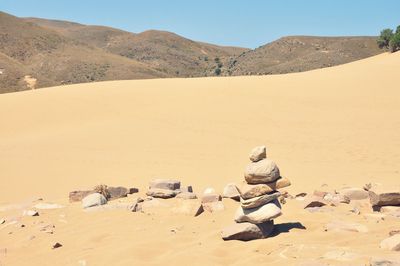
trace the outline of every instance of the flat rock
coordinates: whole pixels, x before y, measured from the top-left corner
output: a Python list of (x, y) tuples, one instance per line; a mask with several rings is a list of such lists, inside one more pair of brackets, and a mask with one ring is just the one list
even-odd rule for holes
[(181, 183), (179, 180), (165, 179), (155, 179), (151, 181), (149, 187), (151, 189), (156, 189), (173, 190), (179, 190), (180, 188)]
[(184, 192), (177, 194), (176, 198), (184, 199), (188, 200), (189, 199), (197, 199), (197, 195), (195, 193), (191, 192)]
[(249, 158), (252, 162), (257, 162), (261, 160), (266, 158), (266, 146), (259, 146), (254, 148), (253, 148), (250, 153)]
[(239, 200), (240, 196), (240, 195), (236, 186), (234, 183), (229, 183), (224, 187), (222, 195), (223, 198), (228, 198), (236, 200)]
[(279, 202), (277, 200), (273, 200), (275, 201), (271, 202), (259, 207), (251, 209), (244, 209), (240, 206), (237, 210), (235, 214), (235, 221), (239, 223), (244, 222), (248, 222), (256, 224), (264, 223), (264, 222), (272, 220), (278, 217), (282, 214)]
[(249, 209), (259, 207), (268, 203), (272, 201), (277, 199), (281, 194), (280, 192), (276, 192), (269, 194), (265, 194), (260, 196), (245, 200), (244, 199), (240, 199), (241, 204), (242, 208), (247, 209)]
[(380, 244), (380, 248), (392, 251), (400, 251), (400, 234), (396, 234), (392, 236), (383, 240)]
[(327, 231), (338, 232), (342, 231), (355, 232), (359, 232), (364, 233), (368, 232), (368, 228), (364, 225), (356, 223), (353, 223), (341, 221), (334, 221), (329, 223), (325, 226), (325, 230)]
[(84, 191), (73, 191), (69, 193), (69, 201), (71, 202), (75, 202), (82, 201), (82, 199), (91, 194), (95, 192), (92, 190), (86, 190)]
[(400, 192), (388, 192), (380, 193), (372, 191), (369, 191), (369, 195), (371, 204), (373, 206), (393, 206), (400, 205)]
[(83, 208), (87, 208), (96, 206), (103, 205), (107, 203), (107, 200), (102, 194), (98, 193), (95, 193), (91, 194), (82, 199), (82, 204)]
[(112, 200), (125, 197), (129, 194), (130, 190), (128, 188), (124, 187), (107, 187), (108, 195), (109, 193), (109, 199), (107, 200)]
[(385, 206), (381, 207), (379, 211), (383, 213), (388, 213), (399, 212), (400, 214), (400, 206)]
[(304, 208), (307, 209), (305, 208), (321, 207), (327, 205), (327, 202), (323, 199), (319, 197), (315, 196), (311, 196), (304, 199)]
[(338, 193), (350, 199), (351, 200), (358, 200), (367, 199), (369, 196), (368, 191), (365, 190), (361, 188), (346, 188), (339, 191), (338, 192)]
[(178, 214), (182, 214), (195, 217), (199, 215), (204, 212), (204, 209), (202, 203), (198, 200), (191, 200), (189, 201), (185, 200), (181, 200), (177, 202), (176, 206), (172, 208), (172, 212)]
[(57, 209), (64, 208), (65, 206), (53, 203), (39, 203), (35, 205), (34, 204), (34, 208), (39, 209), (46, 209), (44, 210)]
[(268, 183), (276, 181), (280, 176), (280, 172), (279, 169), (275, 163), (271, 160), (267, 159), (264, 159), (257, 162), (250, 163), (246, 168), (245, 171), (245, 179), (247, 183), (252, 184), (257, 184)]
[(225, 208), (223, 203), (221, 202), (223, 201), (214, 201), (216, 202), (212, 202), (202, 203), (202, 205), (204, 209), (205, 210), (212, 213), (215, 212), (223, 211)]
[(256, 239), (260, 239), (267, 238), (272, 232), (274, 228), (274, 224), (272, 220), (264, 223), (258, 224), (254, 224), (246, 222), (242, 223), (236, 223), (230, 226), (226, 227), (222, 230), (221, 235), (223, 240), (236, 240), (247, 241)]
[(181, 190), (173, 190), (157, 188), (150, 188), (146, 193), (147, 196), (150, 196), (156, 198), (164, 198), (162, 199), (172, 198), (176, 196), (180, 191)]
[(248, 199), (260, 196), (265, 194), (270, 193), (279, 189), (287, 187), (291, 185), (289, 179), (282, 177), (280, 177), (280, 178), (273, 182), (262, 184), (251, 185), (251, 184), (244, 183), (240, 186), (237, 187), (238, 191), (243, 199)]
[(210, 203), (220, 201), (222, 200), (221, 196), (218, 194), (213, 194), (209, 193), (207, 194), (203, 194), (201, 198), (202, 203)]

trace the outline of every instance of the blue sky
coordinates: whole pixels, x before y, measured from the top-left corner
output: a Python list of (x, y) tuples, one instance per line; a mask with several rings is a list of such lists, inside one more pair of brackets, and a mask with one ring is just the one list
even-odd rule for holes
[(21, 17), (29, 16), (73, 21), (85, 24), (105, 25), (122, 29), (133, 32), (139, 32), (150, 29), (155, 29), (171, 31), (191, 39), (223, 45), (233, 45), (254, 48), (286, 35), (317, 35), (330, 36), (353, 35), (377, 35), (381, 29), (386, 27), (395, 28), (400, 22), (400, 0), (295, 0), (204, 0), (200, 1), (178, 0), (73, 0), (0, 0), (0, 10)]

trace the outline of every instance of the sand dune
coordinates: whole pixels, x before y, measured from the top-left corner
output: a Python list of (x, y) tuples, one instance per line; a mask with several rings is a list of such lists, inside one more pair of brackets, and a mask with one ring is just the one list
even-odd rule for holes
[[(0, 95), (0, 155), (1, 205), (13, 204), (37, 197), (66, 204), (69, 190), (90, 188), (97, 184), (136, 186), (143, 190), (153, 177), (178, 178), (185, 184), (191, 184), (198, 193), (210, 185), (221, 191), (226, 182), (241, 182), (249, 149), (264, 143), (268, 148), (267, 153), (280, 167), (282, 174), (292, 180), (291, 193), (310, 192), (324, 184), (337, 189), (345, 185), (360, 186), (371, 181), (400, 189), (399, 151), (400, 143), (400, 91), (396, 85), (400, 60), (400, 53), (380, 55), (341, 66), (295, 74), (269, 76), (118, 81), (74, 85)], [(79, 265), (79, 260), (87, 260), (87, 265), (174, 264), (242, 265), (247, 263), (294, 264), (321, 256), (335, 247), (361, 254), (355, 261), (359, 263), (365, 262), (365, 256), (393, 255), (379, 250), (379, 242), (397, 222), (389, 219), (385, 224), (367, 221), (372, 233), (356, 237), (340, 236), (323, 232), (321, 225), (333, 217), (330, 213), (307, 214), (296, 201), (283, 206), (284, 215), (277, 221), (282, 223), (301, 222), (308, 230), (295, 229), (270, 239), (248, 243), (222, 241), (219, 236), (219, 229), (232, 220), (236, 204), (227, 200), (227, 210), (218, 214), (201, 216), (195, 219), (159, 213), (152, 216), (115, 211), (111, 213), (84, 213), (78, 204), (73, 204), (66, 209), (46, 212), (41, 218), (57, 222), (57, 234), (26, 240), (33, 229), (8, 235), (6, 229), (0, 229), (0, 247), (7, 246), (6, 265), (55, 265)], [(64, 242), (64, 248), (57, 250), (48, 249), (49, 243), (56, 239)], [(349, 217), (348, 210), (339, 208), (337, 212), (345, 219), (362, 220), (361, 216)], [(63, 214), (68, 223), (60, 222), (59, 214)], [(180, 227), (176, 234), (172, 234), (170, 228)], [(3, 215), (11, 215), (14, 210), (8, 210)]]

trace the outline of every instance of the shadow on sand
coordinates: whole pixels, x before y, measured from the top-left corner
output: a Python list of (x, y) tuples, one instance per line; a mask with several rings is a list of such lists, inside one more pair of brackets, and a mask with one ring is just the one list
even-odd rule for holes
[(306, 227), (299, 222), (289, 222), (287, 223), (276, 224), (274, 227), (274, 230), (270, 237), (272, 237), (276, 236), (282, 233), (287, 233), (291, 231), (289, 230), (296, 229), (306, 230)]

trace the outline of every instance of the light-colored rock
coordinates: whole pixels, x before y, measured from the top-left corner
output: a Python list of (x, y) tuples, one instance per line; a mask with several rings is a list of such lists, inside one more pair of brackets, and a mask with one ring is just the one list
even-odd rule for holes
[(367, 199), (369, 196), (368, 191), (365, 190), (361, 188), (345, 188), (339, 191), (338, 192), (338, 193), (350, 199), (351, 200), (358, 200)]
[(246, 209), (250, 209), (258, 207), (266, 204), (277, 199), (281, 194), (280, 192), (276, 192), (269, 194), (265, 194), (257, 197), (245, 200), (244, 199), (240, 199), (241, 204), (242, 208)]
[(203, 195), (212, 194), (217, 194), (216, 190), (214, 188), (210, 187), (208, 188), (206, 188), (203, 193)]
[(222, 198), (221, 197), (219, 194), (213, 194), (209, 193), (207, 194), (203, 194), (201, 199), (202, 203), (209, 203), (214, 202), (221, 201)]
[(182, 214), (195, 217), (199, 215), (204, 212), (204, 209), (202, 203), (198, 200), (189, 200), (191, 201), (185, 200), (179, 200), (176, 205), (177, 206), (173, 207), (172, 212), (176, 214)]
[(372, 206), (395, 206), (400, 205), (400, 192), (385, 192), (381, 193), (372, 191), (370, 189), (369, 193), (370, 201)]
[(7, 221), (4, 219), (0, 218), (0, 225), (5, 223)]
[(240, 196), (240, 195), (235, 184), (233, 183), (229, 183), (231, 184), (228, 184), (224, 187), (222, 197), (224, 198), (228, 198), (236, 200), (239, 200)]
[(51, 203), (39, 203), (33, 206), (35, 207), (33, 208), (38, 209), (46, 209), (44, 210), (57, 209), (64, 208), (65, 206), (59, 204)]
[(354, 223), (341, 221), (332, 221), (325, 226), (325, 230), (327, 231), (338, 232), (344, 231), (355, 232), (359, 232), (364, 233), (368, 232), (368, 228), (364, 225), (358, 223)]
[(92, 193), (94, 194), (90, 194), (82, 199), (82, 204), (83, 208), (87, 208), (96, 206), (103, 205), (107, 203), (107, 200), (102, 194), (98, 193)]
[(23, 216), (39, 216), (39, 213), (35, 210), (24, 210), (23, 212)]
[(268, 183), (276, 181), (280, 176), (280, 172), (279, 169), (275, 163), (271, 160), (267, 159), (264, 159), (257, 162), (251, 163), (246, 167), (245, 172), (245, 179), (247, 183), (252, 184), (257, 184)]
[(155, 179), (151, 181), (149, 187), (151, 189), (156, 189), (173, 190), (179, 190), (180, 188), (181, 182), (177, 180), (165, 179)]
[(384, 206), (380, 208), (380, 212), (383, 213), (388, 213), (399, 212), (400, 214), (400, 206)]
[(289, 179), (282, 177), (276, 180), (276, 181), (264, 184), (258, 184), (254, 185), (248, 184), (244, 182), (242, 185), (237, 187), (238, 190), (240, 194), (243, 199), (248, 199), (263, 195), (289, 186), (291, 185)]
[(179, 192), (180, 194), (180, 190), (173, 190), (157, 188), (150, 188), (146, 193), (147, 196), (150, 196), (156, 198), (162, 198), (164, 199), (171, 198), (175, 197)]
[(133, 212), (137, 212), (141, 211), (141, 207), (140, 203), (144, 201), (142, 198), (138, 197), (139, 198), (135, 198), (132, 202), (132, 203), (127, 206), (127, 208), (128, 210)]
[(222, 239), (227, 240), (236, 240), (247, 241), (257, 239), (262, 239), (268, 237), (272, 232), (274, 228), (274, 224), (273, 221), (269, 221), (261, 224), (254, 224), (246, 222), (244, 223), (236, 223), (230, 226), (224, 228), (221, 233)]
[(266, 158), (266, 146), (259, 146), (254, 148), (253, 148), (250, 153), (249, 157), (252, 162), (257, 162), (261, 160)]
[(197, 199), (197, 195), (195, 193), (191, 192), (181, 192), (183, 193), (179, 193), (176, 197), (176, 198), (187, 199)]
[(182, 193), (186, 192), (191, 193), (193, 193), (193, 188), (190, 184), (189, 186), (181, 186), (181, 187), (180, 189)]
[(392, 236), (383, 240), (380, 244), (380, 248), (392, 251), (400, 251), (400, 234), (396, 234)]
[(205, 210), (212, 213), (215, 212), (223, 211), (225, 208), (223, 203), (221, 202), (223, 201), (216, 201), (212, 202), (202, 203), (202, 205), (204, 209)]
[(244, 209), (240, 206), (237, 210), (235, 214), (235, 221), (239, 223), (244, 222), (248, 222), (256, 224), (259, 224), (268, 221), (272, 220), (278, 217), (282, 214), (281, 211), (280, 204), (277, 200), (273, 200), (275, 201), (271, 202), (259, 207), (251, 209)]

